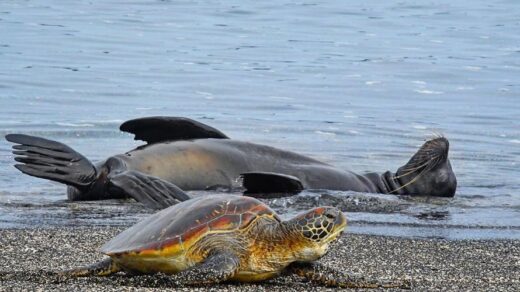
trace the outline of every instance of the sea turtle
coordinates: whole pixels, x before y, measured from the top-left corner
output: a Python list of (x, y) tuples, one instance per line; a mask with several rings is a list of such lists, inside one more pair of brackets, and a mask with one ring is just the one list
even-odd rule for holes
[(230, 280), (245, 282), (265, 280), (279, 275), (283, 271), (292, 272), (327, 286), (342, 287), (379, 287), (385, 285), (351, 278), (313, 262), (323, 256), (329, 250), (329, 245), (341, 235), (346, 225), (346, 219), (342, 212), (333, 207), (321, 207), (315, 208), (286, 221), (282, 221), (276, 213), (261, 201), (250, 197), (230, 195), (212, 195), (191, 199), (172, 206), (154, 214), (119, 234), (102, 247), (101, 252), (111, 257), (93, 265), (62, 272), (62, 276), (72, 277), (89, 276), (105, 276), (121, 271), (150, 274), (159, 272), (172, 275), (174, 283), (183, 284), (210, 284)]

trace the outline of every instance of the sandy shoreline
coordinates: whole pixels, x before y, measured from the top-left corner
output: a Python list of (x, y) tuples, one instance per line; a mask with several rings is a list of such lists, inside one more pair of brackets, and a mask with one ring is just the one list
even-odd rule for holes
[[(346, 233), (341, 239), (339, 243), (321, 262), (350, 274), (363, 275), (370, 278), (385, 280), (394, 279), (411, 279), (414, 290), (473, 290), (520, 291), (520, 241), (508, 240), (478, 241), (450, 241), (434, 239), (412, 239), (380, 236), (358, 235)], [(92, 278), (72, 279), (57, 284), (41, 274), (38, 270), (61, 270), (91, 263), (103, 257), (96, 249), (103, 243), (124, 228), (120, 227), (86, 227), (68, 228), (32, 229), (0, 229), (0, 291), (21, 290), (67, 290), (71, 291), (86, 290), (131, 290), (148, 291), (169, 289), (178, 291), (180, 287), (171, 287), (165, 276), (129, 276), (119, 275), (107, 278), (99, 277)], [(295, 276), (278, 278), (261, 284), (225, 284), (211, 287), (224, 290), (279, 291), (325, 290), (323, 287), (315, 286)], [(185, 290), (194, 290), (192, 286)]]

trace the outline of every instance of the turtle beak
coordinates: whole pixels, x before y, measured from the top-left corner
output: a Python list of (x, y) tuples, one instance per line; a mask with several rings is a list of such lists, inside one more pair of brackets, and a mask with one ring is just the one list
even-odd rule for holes
[(334, 241), (339, 238), (343, 234), (347, 224), (347, 221), (345, 215), (340, 211), (338, 211), (338, 213), (334, 221), (334, 228), (332, 233), (328, 238), (326, 241), (328, 243)]
[(347, 221), (345, 215), (344, 216), (343, 212), (339, 211), (338, 217), (337, 215), (334, 223), (336, 227), (337, 226), (342, 228), (342, 230), (346, 227), (347, 223)]
[(347, 221), (345, 216), (340, 210), (339, 213), (337, 217), (336, 216), (335, 221), (334, 223), (336, 227), (335, 228), (337, 231), (337, 236), (334, 237), (337, 238), (341, 236), (344, 232), (347, 224)]

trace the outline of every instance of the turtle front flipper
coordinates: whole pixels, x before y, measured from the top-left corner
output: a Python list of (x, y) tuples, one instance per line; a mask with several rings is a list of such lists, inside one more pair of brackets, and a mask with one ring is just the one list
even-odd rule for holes
[(190, 199), (191, 197), (175, 185), (159, 178), (135, 171), (126, 171), (118, 174), (109, 176), (109, 191), (119, 193), (123, 193), (133, 198), (149, 208), (156, 209), (162, 209)]
[(122, 269), (110, 258), (107, 259), (103, 260), (94, 264), (87, 266), (64, 271), (58, 273), (59, 276), (70, 277), (77, 277), (100, 276), (107, 276), (118, 272)]
[(355, 277), (346, 275), (342, 272), (318, 263), (294, 263), (289, 266), (288, 271), (303, 277), (311, 281), (328, 287), (347, 288), (393, 288), (410, 289), (411, 285), (410, 281), (406, 280), (393, 282), (389, 282), (370, 280), (363, 277)]
[(189, 285), (203, 285), (219, 283), (230, 279), (238, 270), (240, 260), (237, 255), (231, 252), (219, 252), (211, 255), (202, 263), (174, 275), (175, 281), (180, 284)]

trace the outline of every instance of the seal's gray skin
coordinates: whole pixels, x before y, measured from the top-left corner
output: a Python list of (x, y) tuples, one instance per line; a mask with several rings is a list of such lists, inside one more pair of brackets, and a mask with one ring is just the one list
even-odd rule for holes
[(72, 200), (96, 200), (131, 196), (151, 207), (162, 208), (188, 198), (182, 190), (207, 190), (221, 188), (232, 190), (240, 186), (236, 179), (242, 176), (247, 195), (263, 193), (295, 193), (305, 189), (323, 189), (406, 195), (454, 196), (457, 182), (448, 158), (449, 144), (447, 138), (441, 137), (427, 141), (410, 160), (395, 172), (356, 174), (296, 153), (262, 145), (230, 139), (214, 128), (186, 118), (164, 117), (148, 117), (125, 122), (120, 129), (136, 134), (136, 139), (146, 140), (147, 144), (123, 154), (113, 156), (94, 166), (83, 156), (64, 144), (42, 138), (17, 134), (6, 135), (8, 141), (18, 144), (13, 146), (16, 161), (21, 163), (14, 166), (27, 174), (68, 184), (68, 197)]

